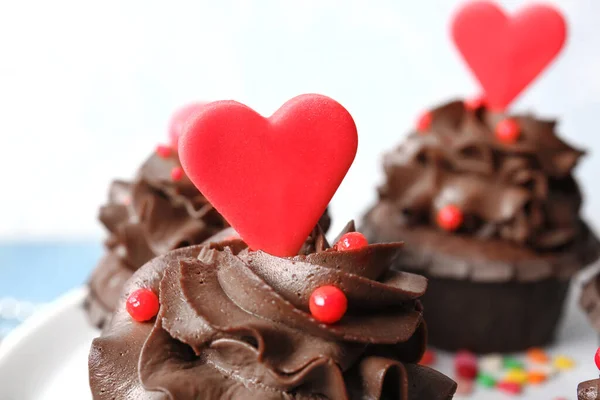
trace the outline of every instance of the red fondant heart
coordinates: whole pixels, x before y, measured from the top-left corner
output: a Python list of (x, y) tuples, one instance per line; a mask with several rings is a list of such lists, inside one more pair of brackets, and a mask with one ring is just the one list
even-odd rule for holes
[(296, 254), (318, 221), (355, 158), (358, 140), (355, 123), (346, 109), (332, 99), (321, 95), (307, 94), (291, 99), (269, 118), (265, 118), (246, 106), (234, 101), (221, 101), (207, 104), (189, 121), (179, 141), (179, 152), (182, 165), (189, 178), (235, 229), (251, 248), (260, 249), (277, 256), (290, 256)]
[(486, 93), (486, 102), (491, 108), (503, 109), (545, 68), (560, 51), (565, 41), (566, 33), (566, 24), (562, 15), (554, 8), (542, 5), (532, 5), (511, 16), (507, 15), (493, 3), (481, 1), (469, 3), (460, 10), (455, 17), (452, 26), (452, 33), (454, 41), (459, 50)]
[(171, 147), (176, 150), (178, 149), (178, 141), (187, 120), (196, 112), (207, 103), (205, 102), (194, 102), (196, 103), (191, 103), (184, 106), (175, 111), (171, 118), (169, 125), (169, 135)]

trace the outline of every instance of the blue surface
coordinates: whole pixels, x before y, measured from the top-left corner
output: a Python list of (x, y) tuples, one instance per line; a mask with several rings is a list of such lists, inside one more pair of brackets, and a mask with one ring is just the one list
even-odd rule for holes
[(0, 243), (0, 297), (12, 297), (37, 303), (49, 302), (67, 291), (84, 283), (101, 255), (102, 249), (101, 242), (87, 242), (25, 243), (20, 242), (10, 243)]
[[(26, 242), (0, 243), (0, 299), (8, 297), (37, 304), (50, 302), (71, 289), (79, 286), (86, 282), (91, 272), (101, 255), (102, 247), (99, 240), (92, 242)], [(18, 321), (14, 320), (7, 320), (0, 318), (0, 338), (17, 325)]]

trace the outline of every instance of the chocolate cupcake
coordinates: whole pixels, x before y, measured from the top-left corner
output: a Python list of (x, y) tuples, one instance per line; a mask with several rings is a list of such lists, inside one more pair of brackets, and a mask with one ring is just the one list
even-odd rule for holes
[(85, 305), (91, 322), (100, 328), (116, 307), (124, 283), (144, 264), (155, 257), (177, 248), (200, 243), (227, 226), (226, 222), (183, 173), (176, 153), (168, 148), (160, 147), (142, 166), (133, 182), (116, 181), (110, 186), (108, 204), (101, 207), (99, 218), (109, 232), (109, 236), (105, 243), (106, 253), (90, 277), (89, 284), (90, 291)]
[[(425, 348), (426, 330), (419, 298), (426, 290), (427, 280), (420, 276), (388, 269), (402, 247), (399, 243), (371, 245), (345, 251), (330, 247), (318, 226), (296, 257), (275, 257), (261, 251), (250, 251), (242, 240), (211, 239), (209, 244), (183, 248), (154, 259), (138, 271), (126, 285), (115, 315), (99, 338), (94, 340), (90, 355), (90, 383), (94, 399), (134, 398), (139, 399), (337, 399), (450, 399), (457, 387), (454, 382), (438, 372), (417, 364)], [(317, 321), (311, 314), (311, 293), (331, 283), (341, 289), (347, 298), (347, 311), (337, 323), (327, 324)], [(159, 295), (160, 308), (157, 316), (147, 322), (134, 322), (125, 307), (128, 296), (143, 287)], [(219, 236), (227, 238), (227, 230)]]
[(379, 202), (365, 215), (361, 230), (371, 242), (405, 241), (407, 248), (396, 261), (396, 267), (425, 275), (429, 280), (429, 289), (422, 299), (426, 312), (431, 344), (446, 350), (468, 349), (479, 353), (519, 351), (532, 346), (543, 346), (552, 341), (570, 280), (574, 273), (599, 258), (600, 243), (579, 215), (582, 197), (572, 172), (583, 153), (556, 137), (554, 121), (539, 120), (530, 115), (510, 116), (489, 110), (483, 104), (467, 105), (460, 101), (454, 101), (433, 110), (420, 120), (418, 131), (411, 133), (403, 144), (385, 156), (384, 164), (387, 180), (379, 190)]

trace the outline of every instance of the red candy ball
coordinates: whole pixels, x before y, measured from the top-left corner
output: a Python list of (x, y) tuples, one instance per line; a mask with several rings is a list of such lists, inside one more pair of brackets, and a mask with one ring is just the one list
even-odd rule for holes
[(437, 224), (445, 230), (450, 231), (454, 231), (458, 229), (462, 224), (463, 220), (463, 214), (461, 210), (457, 206), (453, 205), (448, 205), (439, 210), (437, 217)]
[(350, 232), (343, 235), (335, 245), (334, 248), (337, 251), (353, 250), (362, 248), (368, 246), (368, 242), (366, 238), (359, 232)]
[(594, 361), (598, 369), (600, 370), (600, 347), (599, 347), (596, 352), (594, 357)]
[(184, 172), (182, 168), (180, 167), (173, 167), (171, 171), (171, 177), (173, 181), (179, 181), (183, 178), (184, 174)]
[(156, 153), (162, 158), (168, 158), (171, 154), (172, 150), (170, 147), (163, 145), (158, 145), (156, 148)]
[(126, 308), (133, 320), (140, 322), (144, 322), (153, 318), (157, 315), (159, 308), (159, 300), (156, 294), (152, 290), (143, 288), (135, 291), (127, 298)]
[(433, 118), (431, 113), (427, 111), (420, 116), (417, 121), (417, 125), (416, 128), (419, 133), (424, 133), (430, 128), (431, 124)]
[(334, 286), (323, 286), (314, 290), (310, 297), (309, 306), (312, 316), (317, 320), (323, 323), (332, 324), (340, 320), (347, 310), (347, 299), (345, 295), (341, 290)]
[(477, 375), (478, 371), (478, 365), (476, 356), (472, 353), (467, 351), (458, 351), (455, 356), (454, 363), (455, 373), (458, 377), (466, 379), (475, 379)]
[(427, 349), (423, 354), (420, 361), (419, 362), (420, 365), (429, 366), (434, 364), (436, 360), (436, 356), (434, 352), (431, 350)]
[(465, 109), (472, 111), (476, 110), (484, 105), (485, 101), (483, 97), (477, 97), (472, 99), (466, 100), (464, 101), (464, 105)]
[(515, 143), (519, 139), (520, 135), (520, 128), (518, 123), (513, 119), (508, 118), (503, 120), (499, 122), (496, 126), (495, 134), (498, 140), (504, 143), (509, 144)]

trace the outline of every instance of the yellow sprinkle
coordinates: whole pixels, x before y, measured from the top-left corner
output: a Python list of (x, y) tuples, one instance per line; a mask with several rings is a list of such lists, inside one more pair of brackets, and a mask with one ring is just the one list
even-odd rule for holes
[(510, 369), (505, 376), (505, 381), (522, 385), (526, 384), (528, 381), (528, 376), (527, 372), (521, 369), (513, 368), (515, 369)]
[(574, 368), (575, 364), (574, 360), (568, 357), (560, 355), (555, 358), (553, 363), (554, 367), (558, 369), (559, 370), (566, 370)]

